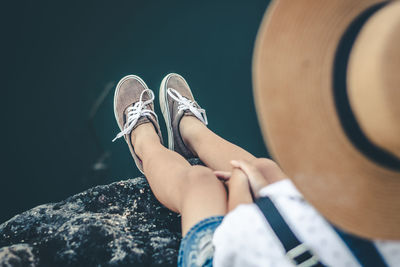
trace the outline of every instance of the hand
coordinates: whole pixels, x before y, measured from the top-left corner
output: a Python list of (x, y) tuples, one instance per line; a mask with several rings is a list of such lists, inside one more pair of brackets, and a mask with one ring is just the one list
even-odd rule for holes
[(245, 161), (239, 160), (233, 160), (232, 162), (231, 160), (231, 165), (235, 168), (242, 170), (248, 179), (249, 184), (254, 197), (258, 198), (259, 196), (259, 192), (261, 189), (269, 184), (258, 169), (253, 165)]
[(228, 192), (228, 210), (230, 211), (234, 209), (241, 204), (249, 204), (253, 202), (253, 196), (252, 196), (248, 178), (246, 174), (242, 170), (238, 168), (234, 168), (232, 172), (220, 171), (214, 171), (214, 174), (226, 185)]
[(231, 171), (233, 172), (225, 171), (214, 171), (214, 173), (220, 181), (221, 181), (229, 188), (232, 184), (239, 185), (244, 185), (249, 186), (249, 183), (247, 175), (240, 169), (239, 168), (235, 168)]
[[(214, 171), (215, 175), (221, 180), (229, 187), (229, 183), (240, 184), (243, 186), (247, 185), (251, 190), (254, 197), (259, 197), (259, 192), (261, 189), (269, 184), (265, 177), (261, 173), (255, 166), (245, 161), (237, 160), (238, 161), (232, 160), (231, 164), (234, 168), (232, 172), (220, 171)], [(234, 180), (231, 183), (230, 180)]]

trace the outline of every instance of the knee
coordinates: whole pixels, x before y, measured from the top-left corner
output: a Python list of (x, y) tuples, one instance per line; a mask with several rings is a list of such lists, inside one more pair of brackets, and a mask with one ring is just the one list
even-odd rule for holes
[(207, 184), (215, 182), (219, 182), (217, 178), (211, 169), (203, 166), (193, 166), (187, 170), (186, 175), (185, 174), (186, 183), (189, 187), (196, 186), (200, 186), (204, 184)]
[(270, 183), (287, 178), (287, 177), (283, 172), (276, 162), (270, 159), (266, 158), (256, 158), (252, 163), (253, 165), (264, 177)]
[(185, 181), (183, 183), (183, 187), (180, 189), (183, 190), (183, 195), (201, 194), (208, 193), (212, 194), (215, 193), (221, 193), (226, 191), (222, 183), (218, 179), (211, 169), (203, 166), (193, 166), (188, 169), (184, 177)]

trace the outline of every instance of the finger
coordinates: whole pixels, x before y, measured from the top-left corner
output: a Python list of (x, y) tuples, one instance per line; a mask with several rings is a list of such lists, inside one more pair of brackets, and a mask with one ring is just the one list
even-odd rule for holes
[(225, 180), (229, 180), (232, 174), (231, 172), (223, 171), (214, 171), (214, 174), (220, 179)]
[[(230, 191), (232, 190), (236, 191), (238, 187), (242, 189), (239, 190), (246, 190), (247, 187), (247, 191), (250, 195), (250, 199), (254, 199), (254, 191), (250, 183), (250, 182), (249, 178), (245, 172), (245, 171), (238, 167), (237, 168), (235, 167), (232, 172), (232, 175), (229, 181), (228, 187)], [(236, 165), (239, 166), (239, 165), (240, 164)]]
[(239, 160), (237, 161), (232, 161), (233, 164), (231, 164), (238, 167), (236, 168), (240, 168), (248, 177), (252, 176), (253, 179), (261, 180), (265, 180), (264, 179), (262, 175), (258, 170), (257, 168), (256, 168), (252, 165), (246, 162), (246, 161)]
[(237, 161), (238, 164), (247, 176), (249, 180), (251, 188), (252, 188), (254, 193), (257, 195), (259, 190), (261, 190), (264, 186), (268, 185), (268, 183), (261, 174), (256, 167), (244, 161)]
[(230, 162), (233, 167), (240, 168), (240, 164), (239, 161), (235, 160), (231, 160)]
[[(253, 180), (259, 178), (258, 176), (261, 176), (261, 174), (258, 174), (256, 169), (254, 168), (253, 170), (253, 166), (250, 165), (245, 162), (238, 160), (233, 160), (232, 159), (231, 164), (234, 168), (233, 173), (234, 176), (236, 176), (236, 174), (242, 174), (238, 176), (245, 176), (247, 180), (248, 179), (252, 178)], [(249, 176), (256, 176), (255, 178)]]

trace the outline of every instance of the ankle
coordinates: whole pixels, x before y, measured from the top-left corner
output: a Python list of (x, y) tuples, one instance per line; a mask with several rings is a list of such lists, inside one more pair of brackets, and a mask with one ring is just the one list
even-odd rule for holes
[(142, 155), (144, 150), (145, 146), (156, 143), (159, 144), (160, 140), (152, 123), (148, 122), (140, 125), (135, 129), (132, 131), (131, 136), (130, 135), (132, 145), (134, 148), (135, 152), (138, 156)]
[(196, 143), (199, 139), (198, 136), (203, 134), (204, 132), (207, 128), (203, 123), (196, 118), (192, 116), (184, 116), (181, 120), (179, 126), (179, 130), (183, 141), (186, 146), (192, 151), (194, 155), (198, 155), (195, 151), (195, 147)]

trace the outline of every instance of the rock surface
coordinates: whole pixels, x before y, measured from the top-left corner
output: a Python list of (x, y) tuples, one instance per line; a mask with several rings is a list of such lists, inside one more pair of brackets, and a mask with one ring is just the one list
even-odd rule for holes
[(171, 212), (159, 203), (153, 195), (145, 178), (139, 177), (132, 179), (94, 187), (58, 203), (47, 204), (41, 205), (15, 216), (8, 221), (0, 225), (0, 266), (176, 266), (178, 249), (181, 237), (179, 215)]

